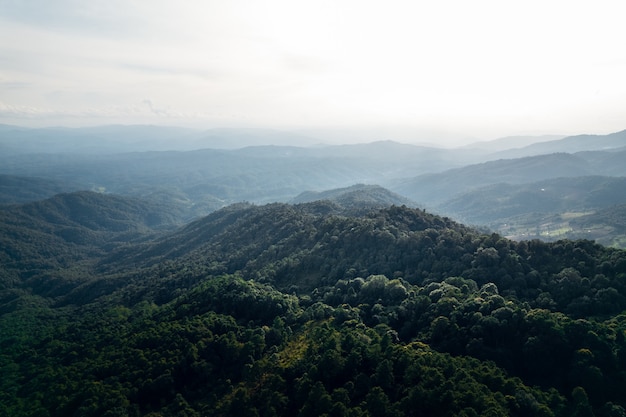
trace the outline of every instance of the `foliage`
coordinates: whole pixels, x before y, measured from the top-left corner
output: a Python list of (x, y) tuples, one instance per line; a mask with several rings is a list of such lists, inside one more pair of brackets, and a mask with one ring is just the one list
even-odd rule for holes
[[(626, 287), (626, 252), (597, 245), (590, 241), (512, 242), (496, 234), (484, 234), (421, 210), (399, 207), (357, 212), (326, 201), (295, 205), (233, 205), (172, 232), (122, 241), (112, 213), (103, 215), (101, 230), (89, 223), (75, 225), (83, 233), (95, 233), (90, 245), (71, 244), (56, 235), (54, 223), (39, 216), (30, 226), (28, 217), (3, 234), (0, 300), (0, 415), (23, 416), (230, 416), (412, 416), (519, 416), (624, 415), (626, 403)], [(24, 238), (36, 235), (39, 244)]]

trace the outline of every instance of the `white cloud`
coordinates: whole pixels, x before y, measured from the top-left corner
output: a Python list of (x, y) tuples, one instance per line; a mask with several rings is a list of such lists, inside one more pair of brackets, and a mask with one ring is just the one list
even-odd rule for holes
[[(58, 2), (28, 1), (0, 3), (0, 64), (0, 95), (5, 104), (0, 117), (6, 117), (7, 109), (49, 109), (28, 117), (70, 115), (75, 124), (80, 120), (139, 122), (152, 117), (193, 123), (289, 126), (340, 125), (392, 125), (440, 127), (445, 130), (467, 131), (472, 135), (516, 134), (528, 131), (553, 133), (606, 132), (623, 129), (626, 118), (625, 47), (626, 35), (619, 1), (474, 1), (320, 1), (312, 2), (235, 0), (231, 1), (92, 1), (62, 0)], [(160, 104), (147, 107), (144, 100)]]

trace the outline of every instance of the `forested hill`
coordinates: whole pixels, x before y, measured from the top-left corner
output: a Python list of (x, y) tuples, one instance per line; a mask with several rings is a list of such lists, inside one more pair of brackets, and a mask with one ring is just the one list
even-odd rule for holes
[[(496, 234), (485, 234), (420, 209), (397, 206), (357, 211), (326, 200), (301, 204), (231, 205), (172, 232), (141, 242), (127, 241), (80, 262), (49, 266), (37, 282), (37, 293), (26, 276), (0, 287), (0, 415), (23, 416), (411, 416), (623, 416), (626, 412), (626, 315), (626, 252), (584, 241), (512, 242)], [(63, 291), (45, 292), (46, 274), (55, 276), (54, 284)]]
[(153, 238), (157, 234), (180, 227), (184, 217), (181, 209), (170, 204), (157, 204), (133, 198), (82, 191), (72, 193), (60, 194), (48, 199), (30, 203), (0, 207), (0, 289), (22, 278), (24, 286), (37, 293), (61, 293), (79, 282), (87, 280), (92, 274), (85, 267), (118, 246)]
[(45, 199), (64, 192), (79, 190), (82, 188), (69, 182), (62, 182), (44, 178), (28, 177), (24, 177), (0, 174), (0, 205), (7, 204), (18, 204)]
[[(430, 229), (450, 231), (455, 230), (467, 232), (471, 230), (450, 220), (419, 210), (398, 207), (372, 210), (365, 213), (351, 208), (345, 208), (329, 201), (323, 201), (294, 205), (279, 203), (261, 206), (242, 204), (229, 206), (192, 223), (174, 233), (147, 244), (121, 250), (113, 254), (101, 263), (102, 267), (120, 268), (126, 265), (153, 264), (165, 259), (171, 260), (181, 257), (184, 262), (198, 262), (208, 258), (214, 261), (221, 260), (232, 266), (228, 267), (229, 272), (240, 270), (248, 263), (263, 267), (276, 262), (287, 265), (310, 261), (314, 258), (318, 261), (325, 260), (337, 270), (333, 277), (361, 264), (364, 272), (375, 263), (376, 257), (367, 258), (369, 252), (383, 252), (379, 255), (385, 257), (397, 250), (396, 239), (406, 232)], [(326, 254), (318, 253), (330, 248), (341, 249), (342, 253)], [(320, 276), (318, 263), (309, 265)], [(387, 268), (393, 267), (394, 263), (384, 262)], [(259, 271), (250, 267), (257, 276)]]
[[(129, 268), (179, 265), (188, 270), (196, 265), (211, 273), (239, 273), (246, 279), (267, 283), (283, 291), (305, 295), (342, 279), (382, 274), (390, 278), (401, 278), (408, 283), (416, 285), (444, 280), (451, 276), (471, 279), (479, 286), (489, 283), (496, 284), (501, 294), (509, 294), (534, 306), (541, 306), (545, 296), (555, 297), (536, 280), (546, 280), (570, 267), (582, 277), (594, 278), (596, 274), (608, 274), (616, 279), (626, 272), (626, 252), (606, 248), (588, 241), (561, 241), (550, 245), (537, 241), (512, 242), (496, 234), (483, 234), (448, 219), (431, 214), (423, 210), (397, 206), (355, 214), (330, 202), (319, 201), (300, 205), (278, 204), (259, 206), (243, 204), (227, 207), (152, 242), (123, 248), (101, 261), (99, 265), (102, 271), (122, 271)], [(561, 311), (582, 317), (594, 308), (590, 305), (578, 311), (583, 301), (593, 304), (593, 298), (578, 298), (583, 295), (578, 290), (575, 297), (559, 298), (558, 306)], [(611, 313), (619, 313), (626, 305), (619, 303)], [(620, 281), (611, 282), (612, 286), (622, 288)]]
[(181, 224), (183, 220), (182, 214), (171, 205), (158, 205), (144, 200), (86, 191), (59, 194), (48, 199), (16, 206), (6, 207), (0, 213), (7, 215), (12, 215), (16, 218), (23, 217), (22, 225), (34, 228), (41, 227), (41, 221), (59, 227), (83, 227), (93, 231), (116, 232), (140, 231), (150, 229), (166, 228)]
[(404, 205), (416, 207), (417, 203), (377, 185), (356, 184), (350, 187), (336, 189), (320, 192), (308, 191), (302, 193), (290, 201), (292, 204), (303, 203), (322, 200), (328, 200), (346, 208), (352, 208), (358, 210), (363, 210), (386, 207), (394, 205)]
[(620, 177), (626, 175), (626, 169), (623, 163), (626, 157), (626, 149), (620, 148), (612, 151), (581, 152), (573, 154), (561, 153), (511, 159), (496, 160), (449, 170), (441, 173), (424, 174), (413, 178), (399, 181), (389, 186), (390, 189), (421, 203), (432, 207), (452, 198), (457, 195), (467, 193), (481, 187), (500, 183), (521, 184), (568, 177), (572, 178), (587, 176), (607, 176)]

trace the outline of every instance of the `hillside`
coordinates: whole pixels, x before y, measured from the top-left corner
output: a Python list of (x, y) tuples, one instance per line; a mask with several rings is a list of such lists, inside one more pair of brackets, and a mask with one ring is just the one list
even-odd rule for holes
[(476, 189), (471, 192), (460, 195), (437, 207), (460, 220), (471, 223), (500, 222), (510, 217), (517, 216), (527, 213), (556, 213), (568, 211), (581, 212), (603, 208), (626, 202), (626, 177), (614, 177), (589, 176), (585, 177), (558, 178), (524, 184), (496, 184)]
[(64, 182), (52, 180), (46, 178), (26, 177), (6, 175), (0, 175), (0, 205), (5, 204), (20, 204), (45, 199), (64, 192), (78, 191), (81, 187), (71, 182)]
[(621, 204), (602, 209), (590, 214), (585, 215), (572, 219), (571, 223), (574, 230), (568, 233), (568, 237), (573, 239), (585, 236), (589, 239), (593, 239), (608, 246), (626, 247), (626, 240), (623, 235), (626, 235), (626, 204)]
[[(6, 415), (257, 416), (317, 415), (406, 416), (496, 415), (523, 416), (621, 415), (624, 411), (625, 339), (626, 253), (584, 241), (514, 242), (495, 234), (487, 235), (423, 210), (397, 206), (354, 212), (328, 200), (308, 203), (228, 206), (171, 232), (139, 240), (119, 242), (98, 253), (75, 245), (78, 260), (51, 266), (34, 284), (26, 273), (0, 286), (0, 366), (0, 410)], [(17, 231), (52, 230), (68, 216), (76, 229), (117, 234), (121, 230), (119, 214), (127, 210), (140, 231), (147, 222), (139, 206), (118, 201), (115, 210), (104, 209), (89, 220), (76, 214), (65, 195), (50, 203), (61, 215), (44, 216), (35, 204), (27, 208), (28, 215), (39, 216), (37, 225), (14, 224)], [(57, 256), (45, 244), (36, 250), (43, 259)], [(78, 194), (77, 199), (90, 201), (104, 196)], [(28, 241), (4, 234), (15, 245)], [(4, 253), (9, 262), (16, 259), (13, 251)]]
[(626, 150), (620, 149), (613, 151), (584, 152), (572, 154), (562, 153), (512, 159), (505, 159), (476, 164), (433, 174), (427, 174), (408, 179), (394, 181), (389, 183), (388, 187), (393, 191), (406, 196), (429, 207), (434, 207), (461, 194), (470, 192), (482, 187), (499, 183), (516, 184), (534, 183), (538, 181), (565, 177), (604, 176), (626, 176), (626, 168), (622, 162), (626, 156)]
[(9, 287), (21, 280), (35, 292), (62, 294), (77, 283), (91, 278), (91, 271), (82, 267), (109, 252), (112, 248), (151, 238), (156, 234), (175, 228), (182, 223), (182, 213), (174, 207), (154, 204), (141, 200), (89, 192), (76, 192), (58, 195), (46, 200), (0, 208), (0, 261), (1, 265), (0, 286)]
[[(594, 239), (603, 244), (614, 245), (622, 241), (624, 229), (612, 226), (616, 216), (595, 216), (593, 227), (585, 227), (582, 219), (593, 213), (608, 210), (612, 207), (626, 203), (626, 177), (614, 177), (590, 176), (552, 179), (526, 184), (498, 184), (482, 187), (460, 195), (437, 206), (437, 211), (469, 224), (481, 225), (518, 239), (540, 238), (546, 240), (555, 240), (566, 237)], [(595, 232), (590, 234), (592, 228)]]
[(417, 206), (417, 204), (404, 197), (397, 194), (393, 193), (386, 189), (377, 185), (370, 185), (358, 184), (350, 187), (323, 191), (322, 192), (308, 191), (302, 193), (289, 202), (293, 204), (305, 203), (322, 200), (327, 200), (337, 204), (344, 208), (350, 208), (362, 210), (364, 209), (379, 208), (397, 205)]

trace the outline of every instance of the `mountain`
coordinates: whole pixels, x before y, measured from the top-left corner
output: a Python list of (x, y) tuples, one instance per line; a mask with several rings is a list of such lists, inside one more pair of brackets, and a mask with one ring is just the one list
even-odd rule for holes
[(129, 126), (117, 125), (76, 128), (53, 127), (47, 128), (27, 128), (4, 125), (0, 129), (0, 145), (9, 154), (41, 153), (46, 154), (62, 153), (81, 154), (91, 154), (116, 153), (151, 149), (152, 150), (167, 150), (184, 145), (186, 139), (194, 136), (195, 132), (190, 129), (172, 127), (133, 125)]
[(626, 156), (626, 150), (618, 149), (613, 151), (582, 152), (574, 154), (560, 153), (513, 159), (504, 159), (471, 165), (434, 174), (426, 174), (410, 179), (390, 181), (386, 184), (389, 189), (400, 194), (404, 195), (429, 207), (436, 206), (460, 194), (470, 192), (484, 186), (501, 183), (514, 184), (530, 183), (554, 178), (569, 177), (580, 177), (597, 175), (612, 176), (626, 176), (626, 167), (622, 162)]
[(609, 177), (593, 176), (551, 179), (527, 184), (507, 184), (503, 183), (485, 186), (457, 196), (437, 206), (436, 210), (465, 223), (483, 226), (515, 239), (532, 239), (555, 240), (564, 238), (581, 239), (593, 239), (602, 244), (623, 246), (624, 229), (611, 226), (614, 216), (605, 217), (601, 215), (594, 217), (593, 227), (583, 226), (582, 219), (626, 202), (626, 177)]
[(278, 130), (264, 129), (232, 129), (220, 128), (205, 130), (165, 126), (139, 125), (112, 125), (76, 128), (53, 127), (47, 128), (28, 128), (6, 125), (0, 125), (0, 149), (12, 154), (37, 153), (106, 154), (153, 151), (169, 151), (174, 150), (185, 151), (210, 148), (221, 149), (233, 149), (264, 144), (302, 146), (310, 146), (318, 144), (319, 140), (302, 135)]
[[(151, 202), (175, 207), (183, 212), (185, 222), (203, 216), (230, 204), (245, 201), (259, 204), (294, 201), (304, 190), (326, 190), (346, 188), (358, 184), (378, 184), (407, 199), (403, 204), (420, 206), (452, 215), (475, 224), (486, 224), (491, 227), (501, 221), (496, 218), (478, 222), (461, 210), (448, 211), (442, 205), (464, 194), (469, 203), (458, 202), (460, 206), (473, 207), (471, 192), (495, 184), (517, 185), (563, 177), (572, 178), (586, 176), (625, 176), (626, 147), (570, 153), (574, 149), (594, 149), (620, 145), (623, 141), (623, 132), (602, 136), (583, 136), (540, 142), (566, 152), (511, 159), (487, 160), (491, 157), (485, 150), (464, 148), (450, 149), (411, 145), (385, 140), (363, 144), (305, 147), (292, 145), (305, 142), (305, 137), (290, 136), (288, 132), (248, 129), (221, 129), (205, 131), (147, 126), (111, 126), (77, 129), (56, 128), (34, 129), (0, 126), (0, 145), (14, 150), (0, 153), (0, 204), (19, 203), (50, 197), (56, 193), (89, 190), (140, 198)], [(529, 225), (541, 223), (565, 233), (568, 219), (549, 219), (527, 212), (516, 219), (508, 218), (505, 223), (518, 225), (515, 230), (496, 228), (508, 236), (518, 235), (517, 229), (528, 231)], [(246, 142), (256, 145), (234, 149), (200, 149), (185, 151), (143, 151), (147, 149), (192, 148), (211, 144), (217, 147), (239, 146)], [(510, 146), (524, 142), (526, 138), (504, 138), (495, 146)], [(482, 212), (497, 215), (498, 210), (509, 210), (511, 206), (494, 207)], [(368, 200), (392, 201), (395, 197), (369, 195)], [(260, 140), (277, 143), (273, 145), (257, 145)], [(545, 237), (541, 232), (532, 236)], [(519, 204), (518, 209), (530, 206)]]
[(626, 177), (612, 177), (590, 176), (588, 177), (570, 177), (551, 179), (525, 184), (507, 184), (503, 183), (482, 187), (456, 197), (438, 206), (438, 210), (460, 220), (471, 224), (480, 223), (480, 224), (506, 222), (507, 218), (518, 216), (528, 213), (545, 213), (582, 212), (606, 208), (614, 205), (626, 203)]
[(6, 125), (0, 125), (0, 149), (7, 153), (123, 153), (130, 152), (211, 149), (235, 149), (267, 145), (280, 146), (313, 147), (331, 143), (362, 143), (400, 141), (404, 143), (419, 143), (428, 142), (434, 144), (420, 147), (435, 149), (444, 153), (448, 150), (459, 157), (472, 155), (483, 159), (490, 154), (489, 159), (512, 158), (562, 152), (572, 153), (593, 150), (602, 150), (626, 146), (624, 139), (625, 131), (604, 135), (582, 135), (565, 137), (556, 135), (534, 136), (514, 136), (476, 143), (455, 149), (444, 149), (436, 143), (448, 140), (458, 140), (460, 135), (443, 135), (439, 132), (414, 132), (395, 129), (343, 130), (334, 131), (314, 130), (291, 131), (272, 129), (250, 128), (215, 128), (206, 130), (164, 126), (142, 125), (111, 125), (75, 128), (58, 127), (34, 128)]
[(146, 198), (156, 194), (162, 198), (172, 195), (172, 201), (186, 202), (193, 215), (202, 215), (230, 203), (241, 201), (263, 202), (288, 201), (305, 190), (341, 188), (358, 183), (375, 183), (387, 178), (411, 176), (430, 171), (438, 171), (459, 163), (453, 156), (445, 151), (389, 142), (382, 142), (362, 145), (333, 146), (324, 148), (307, 148), (272, 146), (246, 148), (235, 150), (208, 149), (184, 152), (141, 152), (109, 155), (42, 154), (0, 155), (0, 171), (6, 175), (40, 177), (63, 183), (75, 183), (83, 189), (103, 191)]
[(370, 185), (359, 184), (349, 187), (318, 192), (311, 191), (303, 192), (289, 202), (293, 204), (304, 203), (321, 200), (327, 200), (339, 205), (342, 208), (364, 209), (379, 208), (388, 207), (394, 205), (404, 205), (416, 207), (416, 203), (377, 185)]
[[(132, 198), (100, 194), (91, 192), (74, 192), (55, 196), (45, 200), (19, 205), (0, 207), (0, 259), (1, 263), (0, 286), (19, 281), (20, 277), (33, 289), (56, 293), (66, 291), (68, 287), (92, 276), (90, 272), (74, 270), (73, 265), (91, 260), (108, 252), (114, 247), (142, 240), (180, 225), (183, 216), (177, 208), (163, 204), (158, 205)], [(67, 272), (72, 278), (64, 283)]]
[(436, 174), (425, 174), (414, 178), (396, 182), (390, 189), (424, 204), (431, 205), (438, 204), (462, 192), (466, 192), (486, 185), (504, 182), (514, 184), (536, 181), (549, 178), (591, 175), (591, 171), (588, 167), (586, 161), (576, 155), (564, 154), (552, 154), (518, 159), (492, 161), (450, 170)]
[[(73, 245), (77, 258), (51, 267), (36, 278), (20, 270), (15, 280), (0, 285), (1, 409), (5, 415), (134, 415), (138, 416), (317, 415), (408, 416), (489, 415), (524, 416), (619, 415), (624, 412), (624, 331), (626, 253), (586, 241), (514, 242), (495, 234), (486, 234), (419, 209), (398, 206), (354, 211), (327, 200), (299, 204), (231, 205), (176, 229), (136, 240), (109, 240), (108, 250), (90, 252), (82, 245)], [(17, 206), (37, 222), (11, 223), (16, 231), (48, 233), (68, 224), (78, 229), (118, 236), (124, 224), (140, 231), (149, 224), (143, 203), (88, 193), (59, 196), (51, 201)], [(53, 246), (43, 245), (36, 252), (43, 260), (56, 257)], [(25, 245), (30, 241), (3, 232), (4, 241)], [(1, 262), (0, 272), (6, 277), (8, 262)], [(7, 251), (4, 256), (15, 260), (15, 252)]]
[(45, 178), (4, 175), (0, 175), (0, 204), (18, 204), (40, 200), (65, 192), (78, 191), (81, 187), (71, 182), (63, 182)]
[(295, 132), (282, 131), (274, 129), (246, 128), (237, 129), (233, 128), (216, 128), (204, 131), (192, 143), (196, 149), (212, 148), (221, 149), (238, 149), (247, 147), (264, 146), (282, 146), (305, 147), (320, 145), (323, 142), (313, 137)]
[[(386, 140), (363, 144), (305, 147), (292, 145), (304, 142), (305, 138), (292, 136), (286, 132), (263, 130), (216, 130), (201, 132), (190, 130), (149, 126), (110, 126), (75, 129), (57, 128), (31, 129), (3, 126), (0, 130), (0, 145), (8, 150), (0, 155), (0, 175), (46, 178), (62, 185), (64, 191), (86, 189), (147, 198), (152, 195), (185, 205), (189, 210), (189, 218), (203, 215), (228, 204), (243, 201), (262, 203), (277, 201), (289, 201), (305, 190), (323, 190), (346, 187), (360, 183), (380, 184), (421, 204), (432, 206), (470, 189), (499, 182), (520, 183), (564, 176), (599, 175), (623, 176), (624, 150), (588, 151), (574, 154), (562, 153), (523, 158), (482, 162), (494, 157), (482, 150), (462, 148), (450, 149), (403, 144)], [(593, 137), (572, 137), (541, 144), (558, 143), (559, 150), (604, 148), (621, 144), (623, 133)], [(188, 149), (201, 146), (229, 147), (252, 143), (256, 144), (261, 140), (280, 144), (287, 143), (291, 145), (251, 146), (234, 149), (198, 149), (191, 151), (165, 151), (161, 149)], [(159, 150), (148, 152), (148, 148)]]
[[(4, 227), (0, 268), (0, 363), (4, 372), (0, 382), (0, 411), (10, 416), (45, 415), (132, 415), (141, 416), (316, 415), (407, 416), (490, 415), (523, 416), (619, 415), (623, 412), (626, 366), (623, 361), (626, 299), (626, 252), (601, 246), (589, 241), (514, 242), (495, 234), (484, 234), (446, 218), (405, 206), (358, 209), (327, 200), (295, 204), (233, 204), (172, 230), (153, 231), (172, 223), (162, 207), (160, 222), (150, 216), (154, 207), (142, 201), (93, 193), (71, 193), (40, 202), (2, 209)], [(68, 227), (93, 235), (96, 250), (58, 234)], [(340, 201), (354, 192), (386, 193), (374, 186), (326, 193)], [(43, 260), (42, 265), (18, 264), (20, 247), (34, 248), (22, 261)], [(59, 248), (69, 250), (59, 262)]]
[(536, 143), (517, 149), (504, 150), (493, 155), (494, 158), (517, 158), (538, 155), (563, 152), (572, 153), (587, 151), (593, 151), (614, 149), (626, 147), (626, 130), (606, 135), (583, 135), (571, 136), (560, 139)]
[[(539, 239), (555, 241), (566, 237), (572, 239), (591, 239), (605, 245), (626, 248), (624, 237), (626, 233), (619, 220), (620, 207), (626, 203), (626, 177), (589, 176), (551, 179), (527, 184), (513, 184), (501, 183), (482, 187), (459, 195), (433, 208), (437, 213), (446, 215), (461, 222), (501, 233), (510, 238), (520, 240)], [(376, 185), (357, 185), (350, 187), (319, 192), (304, 192), (289, 203), (296, 204), (324, 200), (329, 201), (344, 209), (362, 209), (382, 208), (398, 205), (417, 207), (416, 203)]]
[[(517, 150), (538, 143), (560, 140), (566, 136), (560, 135), (543, 135), (541, 136), (511, 136), (500, 138), (494, 140), (477, 142), (464, 146), (465, 149), (481, 149), (487, 152), (491, 153)], [(551, 154), (555, 152), (547, 152)]]
[[(358, 183), (378, 183), (421, 204), (432, 204), (449, 198), (455, 194), (472, 188), (504, 181), (516, 183), (563, 176), (600, 175), (622, 175), (624, 170), (622, 162), (623, 152), (589, 152), (572, 155), (564, 154), (496, 161), (466, 167), (442, 173), (444, 169), (461, 163), (454, 154), (447, 151), (388, 142), (381, 142), (364, 145), (333, 146), (325, 148), (259, 147), (230, 150), (209, 149), (185, 152), (146, 152), (105, 155), (40, 154), (6, 155), (0, 157), (4, 175), (38, 177), (68, 185), (69, 190), (82, 189), (103, 191), (146, 198), (155, 195), (163, 201), (170, 196), (172, 202), (184, 203), (191, 211), (190, 216), (204, 214), (230, 203), (246, 200), (256, 202), (289, 201), (304, 190), (342, 188)], [(421, 174), (415, 179), (399, 180)]]
[(181, 223), (177, 213), (167, 206), (154, 206), (147, 202), (132, 198), (82, 191), (73, 193), (61, 194), (45, 200), (8, 208), (4, 213), (22, 214), (28, 217), (23, 224), (36, 224), (38, 219), (44, 220), (49, 223), (62, 227), (73, 226), (80, 226), (95, 231), (120, 232), (150, 230), (171, 227)]

